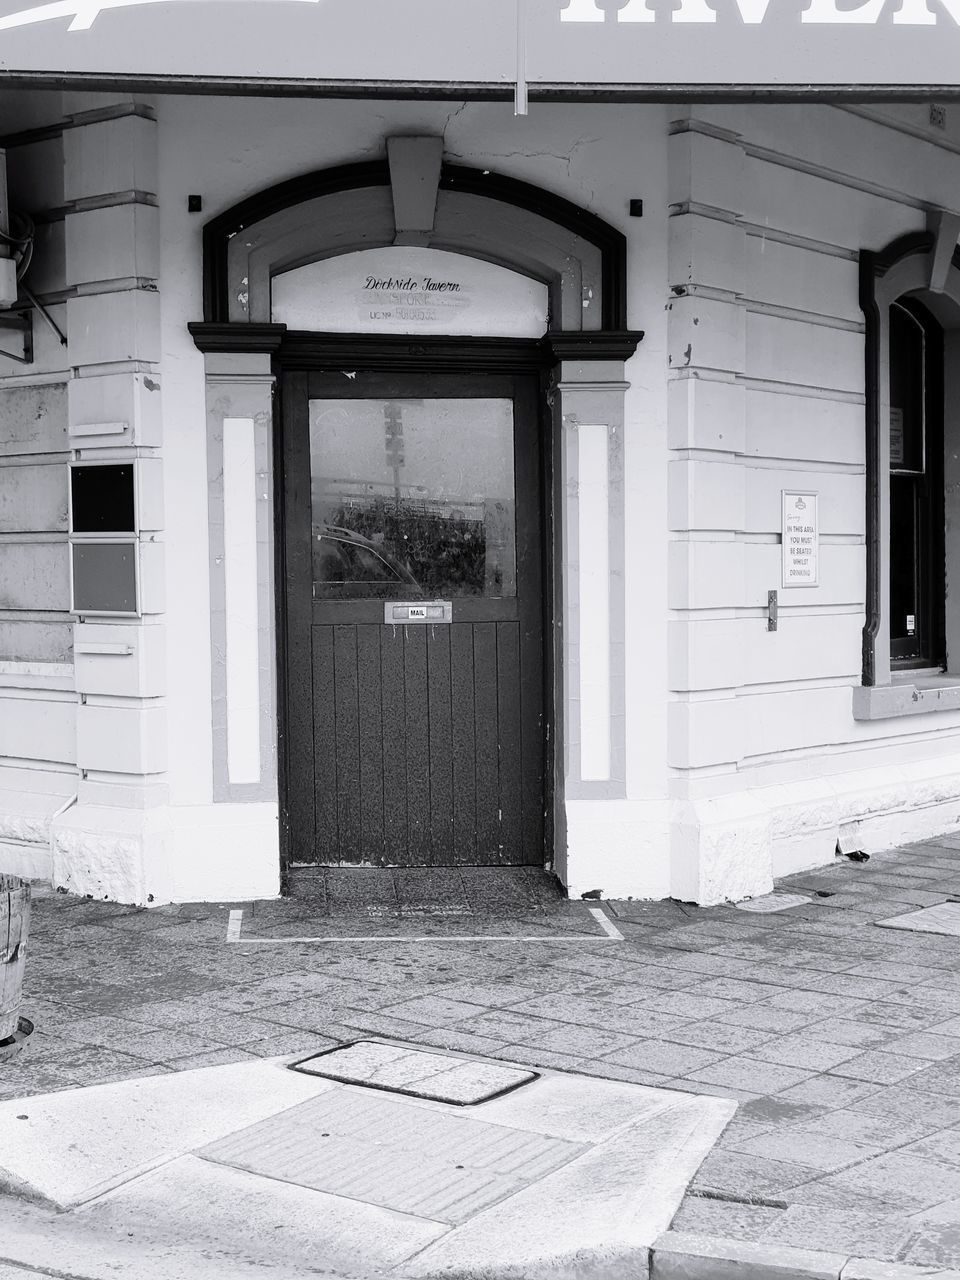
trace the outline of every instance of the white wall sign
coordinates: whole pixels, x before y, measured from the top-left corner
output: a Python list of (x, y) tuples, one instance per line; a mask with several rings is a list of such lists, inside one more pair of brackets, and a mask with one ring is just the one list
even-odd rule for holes
[(819, 585), (819, 539), (818, 494), (814, 492), (782, 491), (782, 587), (812, 587)]
[(405, 245), (360, 251), (318, 261), (276, 275), (272, 282), (272, 319), (295, 330), (359, 333), (443, 334), (542, 338), (547, 328), (547, 285), (490, 262), (445, 251)]

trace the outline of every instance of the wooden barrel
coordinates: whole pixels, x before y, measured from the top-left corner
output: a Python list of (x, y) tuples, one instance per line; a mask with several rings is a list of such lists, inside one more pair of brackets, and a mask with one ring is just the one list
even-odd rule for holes
[(0, 1042), (14, 1035), (18, 1026), (30, 909), (30, 885), (14, 876), (0, 875)]

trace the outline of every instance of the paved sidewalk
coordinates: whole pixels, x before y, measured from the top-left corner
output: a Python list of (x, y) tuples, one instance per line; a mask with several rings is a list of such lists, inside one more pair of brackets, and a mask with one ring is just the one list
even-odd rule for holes
[(138, 1079), (0, 1103), (0, 1183), (43, 1202), (49, 1215), (4, 1215), (0, 1259), (107, 1280), (216, 1280), (248, 1269), (258, 1276), (325, 1274), (431, 1280), (470, 1276), (501, 1280), (632, 1280), (646, 1274), (649, 1249), (668, 1227), (689, 1181), (735, 1108), (734, 1102), (563, 1073), (538, 1073), (435, 1051), (364, 1040), (313, 1060), (314, 1073), (289, 1070), (286, 1059), (268, 1059)]
[[(808, 899), (785, 911), (763, 915), (729, 906), (704, 910), (672, 903), (603, 903), (625, 940), (603, 937), (587, 905), (537, 899), (490, 916), (421, 910), (415, 900), (361, 916), (332, 914), (307, 900), (162, 908), (147, 912), (48, 894), (36, 900), (24, 1011), (39, 1028), (17, 1065), (0, 1068), (0, 1099), (129, 1077), (301, 1052), (371, 1035), (653, 1086), (734, 1098), (741, 1104), (716, 1149), (702, 1165), (673, 1227), (684, 1232), (804, 1247), (940, 1267), (960, 1264), (960, 938), (877, 928), (875, 922), (960, 896), (960, 837), (951, 836), (791, 878), (778, 888)], [(560, 937), (553, 941), (452, 941), (466, 933)], [(300, 944), (283, 938), (328, 935), (334, 931), (377, 940)], [(226, 942), (231, 910), (244, 912), (239, 942)], [(394, 933), (440, 936), (418, 944), (388, 941)]]

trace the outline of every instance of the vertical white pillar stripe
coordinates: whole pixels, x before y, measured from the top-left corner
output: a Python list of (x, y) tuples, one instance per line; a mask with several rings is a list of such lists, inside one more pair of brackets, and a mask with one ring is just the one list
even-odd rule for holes
[(577, 427), (578, 449), (579, 671), (581, 779), (585, 781), (604, 781), (610, 779), (611, 767), (610, 718), (611, 708), (609, 506), (608, 428), (604, 425), (581, 425)]
[(227, 755), (228, 780), (233, 784), (257, 783), (261, 780), (259, 658), (256, 480), (254, 419), (250, 418), (225, 418), (223, 424), (223, 485)]

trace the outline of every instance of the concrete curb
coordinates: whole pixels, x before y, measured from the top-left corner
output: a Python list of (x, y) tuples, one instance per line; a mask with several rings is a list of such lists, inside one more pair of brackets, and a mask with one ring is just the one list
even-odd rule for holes
[(831, 1252), (705, 1236), (693, 1233), (667, 1231), (655, 1241), (650, 1252), (649, 1280), (960, 1280), (960, 1270), (901, 1264)]

